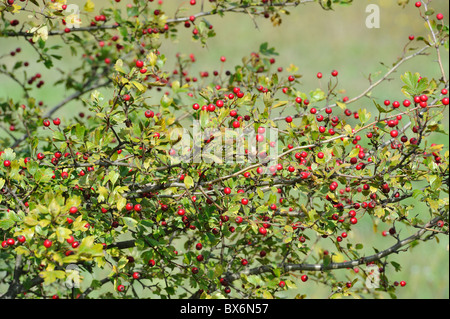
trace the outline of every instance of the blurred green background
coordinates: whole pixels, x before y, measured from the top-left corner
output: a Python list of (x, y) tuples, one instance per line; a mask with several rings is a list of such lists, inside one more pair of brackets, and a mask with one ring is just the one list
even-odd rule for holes
[[(339, 70), (340, 87), (347, 90), (341, 94), (351, 98), (367, 88), (369, 73), (375, 81), (378, 73), (387, 70), (381, 63), (390, 66), (400, 57), (410, 35), (427, 37), (427, 30), (412, 1), (404, 9), (393, 0), (357, 0), (351, 6), (335, 7), (335, 11), (324, 11), (315, 3), (289, 9), (290, 15), (282, 15), (282, 25), (274, 28), (268, 19), (258, 18), (254, 21), (247, 15), (231, 13), (223, 17), (214, 16), (206, 18), (214, 27), (218, 37), (209, 40), (205, 48), (191, 40), (191, 29), (180, 28), (179, 39), (176, 43), (164, 41), (159, 51), (167, 56), (167, 72), (172, 71), (175, 64), (175, 53), (195, 54), (197, 61), (190, 74), (197, 77), (199, 71), (212, 71), (220, 68), (219, 58), (224, 55), (227, 59), (223, 67), (230, 70), (251, 52), (258, 50), (261, 43), (267, 42), (279, 52), (274, 67), (288, 67), (291, 63), (299, 67), (298, 73), (302, 74), (300, 90), (306, 93), (319, 87), (325, 89), (331, 70)], [(387, 270), (390, 280), (407, 281), (407, 287), (397, 289), (397, 297), (402, 298), (449, 298), (449, 241), (447, 236), (439, 236), (439, 243), (433, 241), (422, 243), (410, 250), (391, 257), (389, 261), (396, 261), (402, 265), (402, 271), (397, 274), (391, 266)], [(0, 39), (2, 60), (12, 64), (19, 60), (31, 62), (27, 73), (33, 75), (39, 71), (46, 83), (40, 90), (33, 91), (32, 95), (51, 107), (70, 93), (53, 86), (52, 81), (58, 79), (57, 69), (49, 70), (35, 62), (37, 58), (36, 52), (21, 39)], [(438, 78), (440, 73), (436, 60), (436, 51), (429, 50), (431, 57), (421, 56), (407, 62), (385, 82), (374, 90), (373, 95), (380, 99), (402, 100), (400, 75), (407, 71), (417, 72), (429, 78)], [(381, 236), (382, 227), (375, 233), (370, 218), (365, 216), (348, 236), (364, 245), (363, 253), (374, 254), (371, 247), (386, 248), (395, 243), (395, 239)], [(309, 298), (326, 298), (330, 292), (328, 287), (315, 285), (312, 281), (305, 283), (298, 282), (298, 291), (288, 291), (285, 297), (292, 297), (299, 293), (307, 294)], [(21, 91), (17, 84), (0, 74), (0, 98), (21, 98)], [(368, 4), (379, 4), (381, 24), (379, 29), (368, 29), (365, 24), (367, 16), (366, 9)], [(188, 1), (164, 0), (163, 9), (169, 17), (181, 5), (189, 7)], [(429, 6), (444, 14), (446, 23), (448, 23), (449, 5), (447, 0), (433, 0)], [(58, 113), (63, 120), (79, 112), (79, 103), (73, 101)], [(59, 68), (66, 69), (76, 64), (78, 58), (70, 56), (69, 50), (57, 64)], [(427, 215), (422, 204), (413, 202), (415, 209), (410, 215), (420, 214), (425, 220)], [(351, 270), (340, 270), (336, 275), (346, 281), (355, 277)], [(362, 107), (372, 107), (368, 100), (361, 100), (349, 107), (356, 110)], [(440, 134), (433, 138), (435, 143), (449, 145), (448, 136)], [(95, 0), (96, 10), (108, 6), (109, 1)], [(9, 58), (8, 53), (18, 47), (23, 48), (19, 56)], [(448, 52), (442, 50), (444, 68), (448, 71)], [(402, 239), (412, 232), (399, 226)], [(132, 1), (122, 0), (120, 4), (112, 2), (114, 6), (123, 6)], [(413, 42), (409, 47), (422, 48), (422, 43)], [(74, 0), (69, 2), (83, 6), (85, 1)], [(316, 77), (317, 72), (322, 72), (324, 77), (320, 82)], [(193, 8), (188, 8), (185, 15), (196, 12)], [(4, 132), (0, 132), (0, 138), (5, 137)], [(59, 42), (57, 38), (50, 39)]]

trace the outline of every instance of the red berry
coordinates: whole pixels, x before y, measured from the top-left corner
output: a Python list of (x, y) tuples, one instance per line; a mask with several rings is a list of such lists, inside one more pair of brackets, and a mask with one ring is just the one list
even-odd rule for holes
[(136, 62), (136, 67), (141, 68), (144, 66), (144, 62), (140, 60), (139, 60), (137, 61)]
[(145, 117), (148, 118), (153, 118), (154, 116), (154, 112), (150, 110), (146, 110), (148, 111), (145, 111)]
[(138, 272), (134, 272), (133, 275), (134, 280), (135, 279), (139, 279), (140, 277), (140, 273)]
[(51, 241), (47, 239), (46, 239), (43, 244), (46, 248), (50, 248), (52, 245), (52, 241)]
[(216, 102), (216, 106), (220, 108), (224, 106), (224, 104), (223, 100), (217, 100)]

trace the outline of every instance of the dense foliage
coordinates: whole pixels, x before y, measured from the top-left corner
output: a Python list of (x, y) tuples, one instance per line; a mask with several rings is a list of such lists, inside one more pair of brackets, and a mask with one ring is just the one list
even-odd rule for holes
[[(284, 290), (295, 289), (300, 282), (315, 281), (330, 286), (330, 297), (391, 295), (404, 284), (389, 279), (385, 268), (402, 269), (388, 257), (439, 235), (448, 235), (449, 151), (441, 144), (435, 144), (429, 136), (448, 132), (442, 121), (448, 109), (448, 76), (442, 65), (441, 47), (448, 48), (448, 28), (440, 14), (436, 14), (425, 1), (417, 4), (417, 16), (410, 19), (423, 19), (429, 36), (413, 39), (419, 48), (410, 48), (361, 94), (350, 98), (340, 95), (339, 70), (317, 76), (327, 83), (327, 89), (303, 92), (297, 68), (275, 69), (276, 49), (265, 43), (227, 72), (218, 63), (218, 71), (188, 72), (197, 59), (186, 53), (177, 54), (177, 70), (166, 70), (165, 61), (176, 54), (159, 51), (161, 43), (187, 34), (200, 46), (216, 35), (209, 18), (237, 11), (254, 19), (263, 16), (278, 26), (284, 15), (305, 5), (321, 5), (325, 11), (352, 1), (295, 0), (190, 1), (197, 14), (184, 17), (182, 5), (174, 17), (166, 16), (163, 2), (138, 0), (125, 4), (117, 0), (102, 8), (90, 0), (80, 10), (64, 0), (1, 0), (0, 38), (24, 39), (37, 56), (37, 63), (55, 72), (51, 84), (27, 73), (28, 62), (20, 60), (20, 50), (5, 55), (18, 57), (15, 64), (0, 63), (1, 81), (14, 81), (23, 91), (22, 99), (0, 99), (1, 138), (0, 143), (0, 230), (2, 245), (0, 252), (0, 294), (5, 298), (88, 298), (97, 293), (98, 298), (277, 298)], [(428, 78), (412, 71), (401, 75), (397, 101), (379, 101), (370, 94), (380, 83), (399, 76), (394, 71), (405, 62), (427, 53), (442, 73), (440, 78)], [(387, 249), (374, 249), (373, 254), (360, 253), (366, 243), (353, 241), (350, 235), (363, 218), (397, 240)], [(59, 104), (49, 106), (35, 99), (32, 88), (50, 84), (68, 93)], [(74, 101), (80, 114), (71, 120), (55, 119), (54, 114)], [(60, 51), (69, 48), (77, 63), (62, 70), (53, 66), (61, 57)], [(424, 202), (429, 211), (411, 216), (412, 200)], [(358, 271), (351, 281), (341, 281), (335, 273), (350, 268)], [(333, 242), (334, 250), (317, 249), (323, 241)], [(406, 238), (396, 231), (399, 226), (413, 231)]]

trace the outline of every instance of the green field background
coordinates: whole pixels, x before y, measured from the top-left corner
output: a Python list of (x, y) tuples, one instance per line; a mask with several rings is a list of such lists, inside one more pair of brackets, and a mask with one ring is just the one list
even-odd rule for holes
[[(351, 98), (363, 92), (370, 84), (367, 79), (370, 73), (373, 79), (378, 80), (377, 74), (387, 69), (381, 64), (390, 65), (400, 57), (409, 35), (427, 36), (427, 31), (412, 1), (404, 8), (399, 7), (396, 0), (355, 0), (351, 6), (336, 7), (334, 11), (324, 11), (315, 3), (289, 9), (291, 14), (283, 17), (282, 25), (274, 28), (268, 19), (259, 18), (254, 21), (247, 15), (232, 13), (222, 18), (217, 16), (207, 18), (217, 32), (217, 37), (209, 40), (206, 47), (191, 40), (191, 30), (180, 29), (178, 42), (163, 42), (160, 51), (167, 56), (167, 71), (171, 71), (175, 63), (175, 54), (179, 52), (188, 54), (193, 53), (198, 61), (194, 67), (192, 76), (198, 76), (198, 71), (212, 71), (220, 68), (219, 56), (228, 58), (223, 67), (230, 70), (252, 51), (258, 51), (260, 44), (266, 41), (280, 53), (274, 66), (286, 68), (291, 64), (298, 66), (302, 84), (298, 89), (306, 93), (319, 87), (325, 89), (330, 72), (334, 69), (339, 71), (340, 88), (347, 89), (342, 94)], [(402, 264), (402, 271), (396, 273), (391, 266), (387, 270), (390, 280), (407, 281), (406, 287), (397, 289), (398, 298), (449, 298), (449, 241), (447, 236), (438, 236), (440, 242), (433, 241), (422, 243), (410, 250), (393, 256), (388, 260)], [(21, 39), (0, 39), (0, 57), (18, 47), (22, 48), (21, 56), (1, 58), (14, 64), (19, 58), (30, 62), (29, 74), (40, 72), (46, 83), (40, 90), (34, 90), (31, 94), (50, 108), (70, 93), (51, 84), (58, 79), (57, 69), (46, 70), (44, 66), (34, 63), (37, 59), (36, 52)], [(429, 50), (430, 56), (420, 56), (402, 65), (392, 77), (374, 90), (373, 96), (379, 99), (402, 100), (400, 75), (407, 71), (417, 72), (429, 78), (438, 78), (440, 73), (436, 61), (436, 51)], [(368, 217), (364, 217), (349, 235), (354, 242), (364, 243), (363, 253), (373, 254), (373, 246), (380, 250), (395, 244), (395, 238), (381, 237), (382, 226), (374, 233), (372, 222)], [(330, 292), (330, 288), (310, 282), (298, 282), (296, 291), (288, 290), (284, 297), (290, 298), (298, 294), (307, 294), (309, 298), (326, 298)], [(17, 84), (0, 75), (0, 98), (21, 98), (21, 91)], [(368, 29), (365, 25), (367, 14), (365, 10), (368, 4), (377, 4), (380, 8), (381, 25), (379, 29)], [(64, 120), (80, 112), (79, 102), (72, 102), (55, 114)], [(433, 0), (431, 6), (438, 12), (443, 13), (448, 23), (449, 5), (447, 0)], [(165, 0), (163, 7), (169, 17), (180, 4), (189, 7), (188, 1)], [(76, 65), (77, 58), (71, 56), (68, 49), (62, 60), (56, 64), (63, 70)], [(410, 216), (417, 214), (427, 219), (423, 204), (411, 201), (415, 207)], [(353, 110), (371, 106), (371, 101), (362, 99), (348, 107)], [(433, 137), (434, 143), (449, 145), (448, 136), (441, 134)], [(351, 270), (340, 270), (339, 276), (345, 280), (355, 278)], [(448, 71), (448, 51), (442, 50), (444, 68)], [(94, 0), (97, 9), (108, 6), (109, 1)], [(405, 237), (412, 232), (399, 226), (400, 236)], [(113, 6), (123, 6), (131, 1), (122, 0), (119, 5), (113, 1)], [(316, 77), (317, 72), (322, 72), (325, 78), (319, 81)], [(414, 42), (411, 47), (421, 48), (424, 44)], [(69, 3), (84, 5), (83, 1), (74, 0)], [(196, 12), (190, 8), (184, 15)], [(161, 93), (155, 93), (155, 98), (159, 99)], [(1, 131), (0, 138), (6, 136)]]

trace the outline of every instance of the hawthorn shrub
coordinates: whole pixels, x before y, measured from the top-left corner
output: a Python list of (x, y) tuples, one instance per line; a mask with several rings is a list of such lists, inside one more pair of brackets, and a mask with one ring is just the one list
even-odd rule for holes
[[(166, 15), (163, 0), (112, 1), (103, 9), (90, 0), (79, 8), (63, 0), (1, 0), (1, 37), (13, 42), (24, 38), (43, 68), (53, 69), (54, 79), (42, 79), (40, 74), (27, 74), (28, 62), (20, 60), (21, 49), (0, 56), (1, 81), (14, 81), (23, 92), (22, 99), (0, 99), (2, 138), (0, 142), (0, 200), (1, 268), (0, 295), (4, 298), (253, 298), (279, 298), (287, 290), (298, 291), (295, 298), (305, 298), (300, 285), (322, 283), (330, 288), (330, 297), (395, 296), (396, 290), (407, 284), (388, 277), (388, 270), (400, 270), (402, 266), (389, 258), (420, 243), (448, 233), (449, 152), (444, 145), (432, 143), (431, 134), (447, 133), (442, 121), (448, 109), (448, 79), (440, 49), (448, 46), (448, 29), (443, 16), (430, 8), (430, 1), (399, 4), (417, 6), (416, 19), (424, 19), (426, 36), (410, 39), (400, 57), (358, 96), (341, 98), (338, 69), (316, 76), (327, 84), (327, 88), (303, 93), (297, 68), (273, 69), (277, 51), (266, 42), (229, 71), (223, 71), (224, 56), (218, 61), (219, 71), (189, 72), (196, 61), (194, 55), (159, 51), (162, 42), (188, 36), (200, 46), (216, 35), (211, 18), (233, 13), (267, 18), (276, 27), (284, 15), (305, 5), (320, 5), (324, 10), (351, 4), (351, 0), (247, 0), (185, 1), (173, 17)], [(362, 219), (392, 238), (390, 247), (373, 247), (373, 253), (361, 249), (372, 244), (353, 240), (352, 232), (357, 232)], [(428, 78), (413, 71), (398, 75), (394, 72), (404, 63), (419, 56), (427, 56), (441, 73), (440, 78)], [(52, 84), (68, 93), (64, 99), (52, 107), (35, 99), (33, 88)], [(398, 99), (392, 101), (371, 95), (378, 85), (397, 77)], [(77, 59), (64, 70), (57, 69), (55, 61), (61, 59), (62, 42)], [(60, 119), (53, 115), (72, 103), (80, 114), (72, 119)], [(415, 202), (422, 202), (427, 211), (411, 214)], [(342, 280), (338, 272), (355, 271), (351, 281)], [(176, 70), (167, 70), (166, 59), (176, 59)], [(183, 7), (188, 7), (197, 13), (184, 17)], [(4, 56), (15, 57), (15, 64), (3, 62)], [(332, 249), (319, 248), (324, 241), (332, 244)]]

